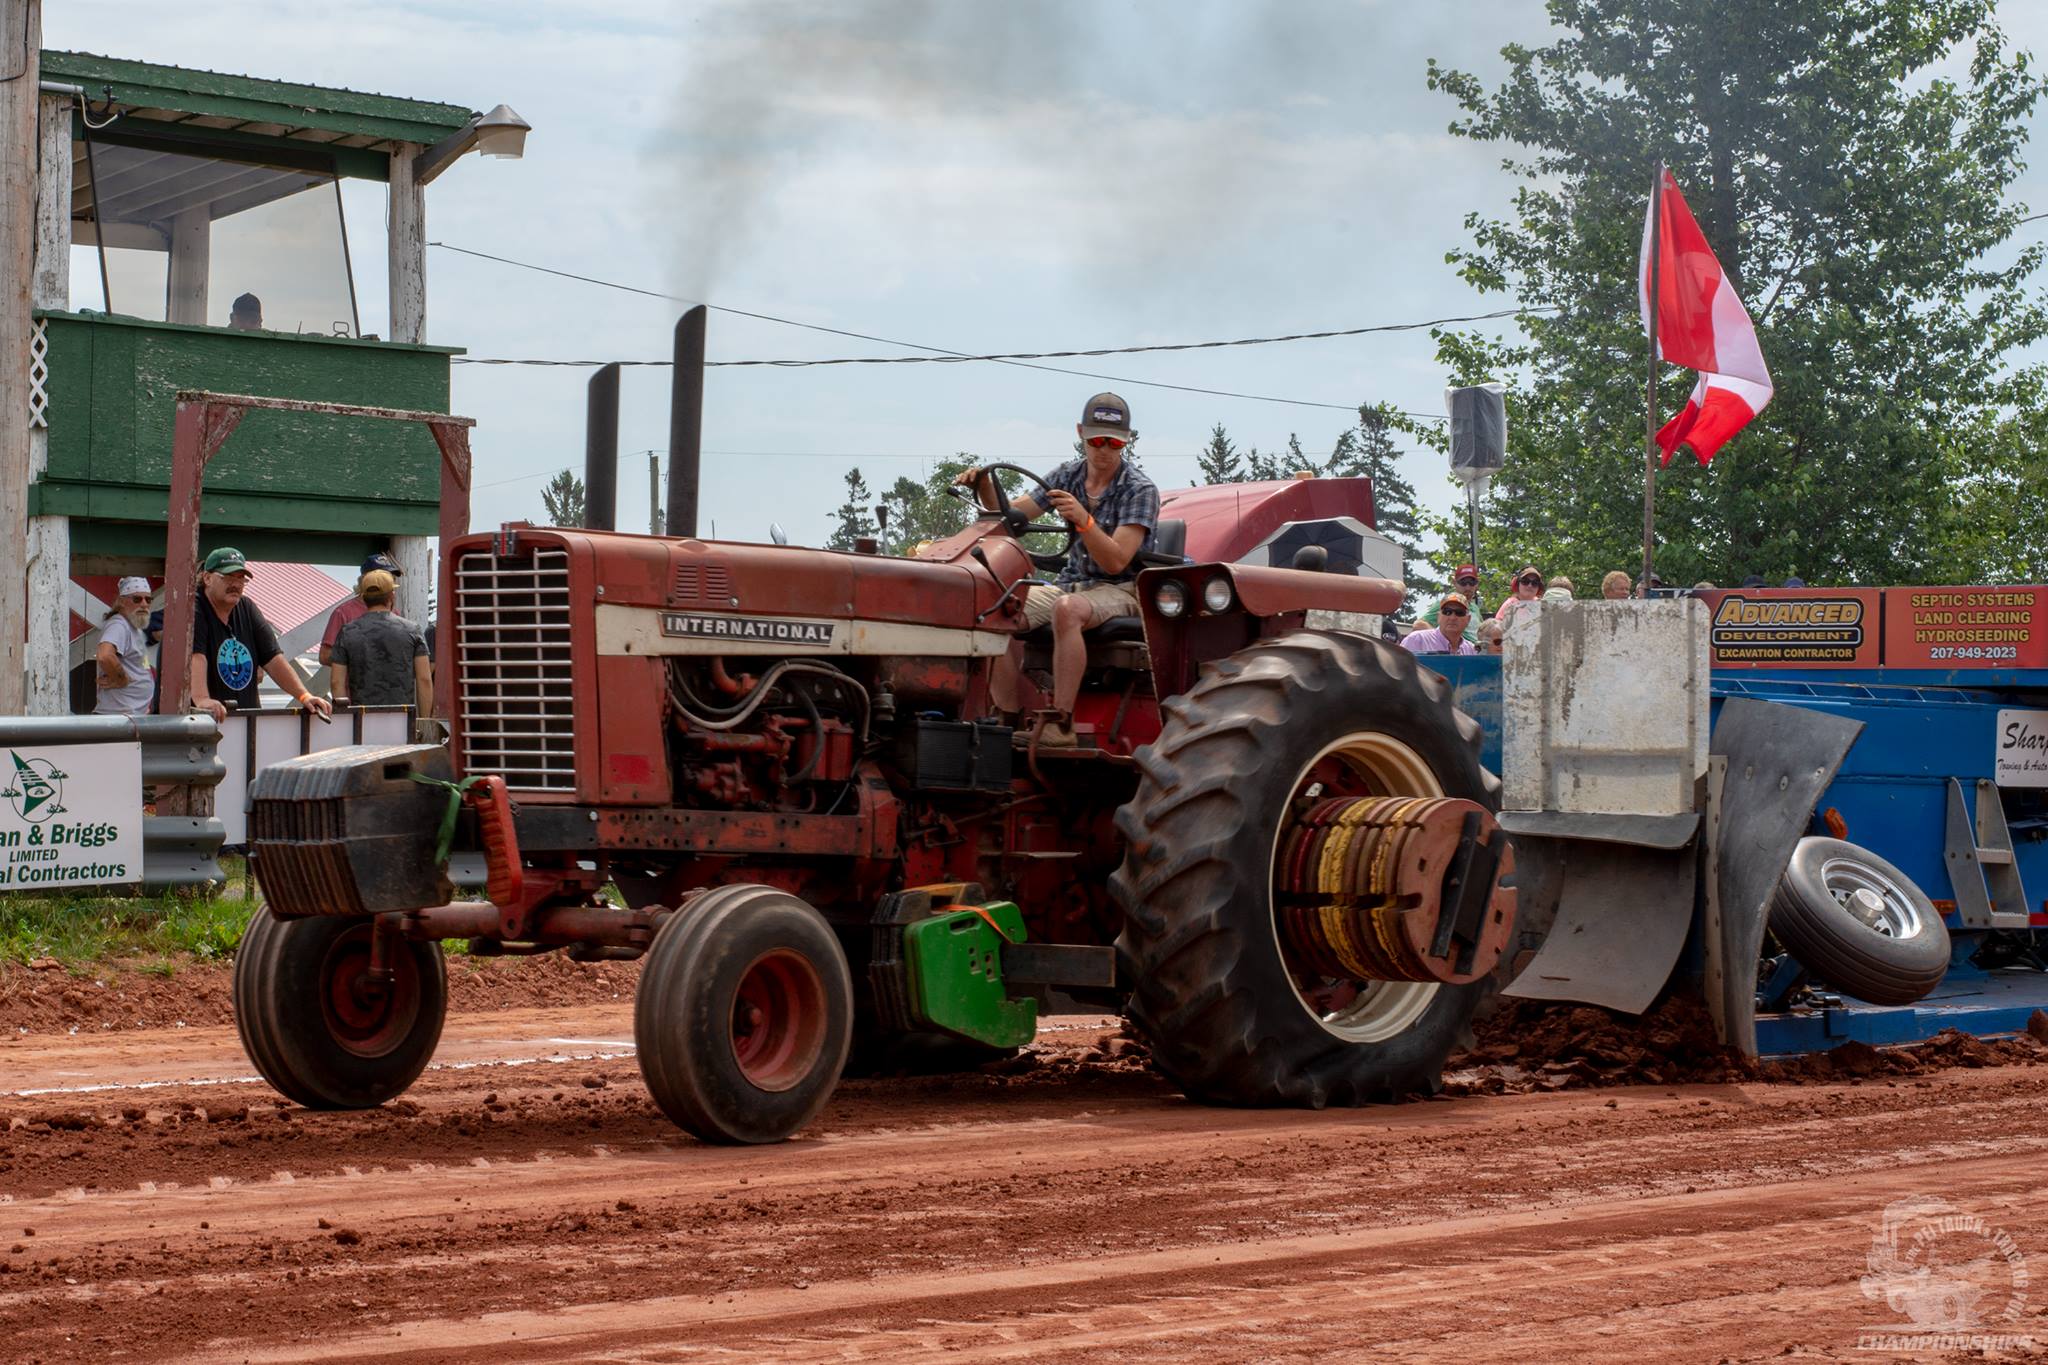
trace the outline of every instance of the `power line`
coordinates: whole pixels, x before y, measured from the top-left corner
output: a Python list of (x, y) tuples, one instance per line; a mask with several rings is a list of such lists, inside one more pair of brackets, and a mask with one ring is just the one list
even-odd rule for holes
[[(1456, 316), (1413, 322), (1229, 340), (1054, 351), (974, 354), (795, 320), (696, 300), (434, 241), (431, 246), (527, 270), (648, 297), (701, 306), (736, 316), (925, 352), (920, 356), (710, 361), (706, 367), (799, 367), (923, 363), (998, 363), (1121, 384), (1338, 411), (1354, 411), (1358, 405), (1304, 400), (1139, 379), (1032, 363), (1044, 359), (1226, 348), (1425, 329), (1453, 323), (1497, 320), (1530, 311), (1554, 311), (1550, 308), (1498, 310), (1478, 315)], [(622, 361), (457, 357), (453, 363), (501, 366), (592, 368), (614, 363), (634, 367), (672, 366), (671, 360), (626, 360)]]
[[(935, 464), (948, 456), (905, 452), (762, 451), (729, 451), (707, 450), (700, 453), (708, 457), (743, 459), (770, 459), (807, 458), (828, 459), (855, 463), (890, 460), (913, 460)], [(542, 478), (549, 478), (564, 472), (576, 473), (576, 465), (559, 465), (475, 484), (472, 489), (481, 490)], [(1199, 459), (1200, 451), (1164, 452), (1153, 451), (1142, 456), (1147, 462)], [(1016, 456), (996, 457), (976, 456), (985, 463), (1006, 461), (1026, 464), (1039, 456)], [(619, 460), (660, 452), (652, 449), (620, 453)], [(1446, 420), (1442, 414), (1405, 414), (1434, 421)]]
[[(851, 365), (951, 364), (1087, 357), (1242, 347), (1424, 329), (1454, 323), (1495, 320), (1533, 311), (1553, 311), (1549, 306), (1532, 309), (1507, 309), (1474, 315), (1456, 316), (1413, 322), (1240, 339), (1058, 351), (969, 354), (951, 352), (914, 356), (706, 361), (707, 367), (770, 367), (793, 368)], [(672, 360), (627, 361), (458, 358), (456, 364), (592, 367), (613, 363), (640, 366), (667, 366)]]

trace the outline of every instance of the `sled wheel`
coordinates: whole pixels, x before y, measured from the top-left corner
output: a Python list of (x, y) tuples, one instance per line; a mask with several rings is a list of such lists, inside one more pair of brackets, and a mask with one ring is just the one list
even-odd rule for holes
[(657, 1105), (677, 1124), (704, 1141), (729, 1144), (774, 1142), (788, 1138), (815, 1118), (837, 1086), (852, 1030), (852, 981), (843, 951), (829, 925), (812, 907), (792, 895), (759, 885), (734, 885), (711, 891), (662, 924), (644, 960), (635, 1006), (635, 1037), (642, 1074)]
[(439, 945), (400, 939), (392, 943), (390, 982), (379, 982), (370, 974), (373, 922), (364, 918), (328, 917), (280, 920), (260, 905), (251, 919), (234, 959), (232, 998), (237, 1029), (248, 1056), (267, 1081), (284, 1096), (315, 1110), (372, 1108), (404, 1092), (423, 1071), (437, 1046), (446, 1014), (446, 970)]
[(1155, 1061), (1195, 1099), (1236, 1105), (1348, 1105), (1440, 1089), (1442, 1062), (1463, 1035), (1486, 983), (1342, 978), (1307, 962), (1289, 947), (1276, 918), (1275, 884), (1283, 880), (1283, 836), (1303, 806), (1338, 796), (1461, 798), (1497, 810), (1499, 782), (1479, 764), (1480, 728), (1452, 706), (1450, 685), (1398, 648), (1351, 634), (1304, 631), (1254, 645), (1214, 666), (1185, 694), (1167, 701), (1161, 735), (1137, 754), (1140, 788), (1116, 818), (1128, 851), (1112, 885), (1126, 916), (1118, 945), (1134, 979), (1130, 1016), (1153, 1047)]
[(1950, 938), (1945, 924), (1927, 896), (1907, 876), (1885, 860), (1859, 846), (1834, 838), (1806, 837), (1797, 844), (1773, 900), (1768, 924), (1794, 958), (1828, 985), (1875, 1005), (1906, 1005), (1926, 997), (1943, 979), (1949, 962)]

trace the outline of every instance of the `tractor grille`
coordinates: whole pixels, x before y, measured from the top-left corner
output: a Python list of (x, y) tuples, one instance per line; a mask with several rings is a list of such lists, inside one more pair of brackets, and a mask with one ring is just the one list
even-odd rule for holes
[(539, 549), (529, 557), (514, 558), (483, 553), (464, 555), (456, 569), (457, 641), (461, 679), (463, 771), (501, 774), (511, 789), (573, 792), (575, 781), (575, 738), (568, 554), (563, 550)]

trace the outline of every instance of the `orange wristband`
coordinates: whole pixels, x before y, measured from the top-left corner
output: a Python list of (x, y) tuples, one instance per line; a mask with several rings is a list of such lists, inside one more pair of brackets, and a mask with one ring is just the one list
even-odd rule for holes
[(1089, 531), (1095, 529), (1096, 523), (1091, 513), (1085, 523), (1076, 528), (1078, 534), (1084, 535)]

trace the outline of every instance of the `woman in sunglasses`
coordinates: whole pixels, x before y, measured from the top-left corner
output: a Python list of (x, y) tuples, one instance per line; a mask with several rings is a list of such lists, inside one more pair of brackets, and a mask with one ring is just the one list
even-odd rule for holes
[(1470, 608), (1461, 594), (1451, 593), (1442, 598), (1437, 609), (1438, 624), (1434, 626), (1421, 626), (1400, 641), (1402, 647), (1417, 655), (1447, 654), (1472, 654), (1477, 652), (1475, 645), (1464, 636), (1470, 617)]
[(1539, 569), (1533, 565), (1526, 565), (1517, 574), (1512, 585), (1512, 595), (1502, 603), (1494, 618), (1502, 623), (1504, 628), (1511, 626), (1521, 608), (1539, 601), (1545, 588), (1545, 580)]

